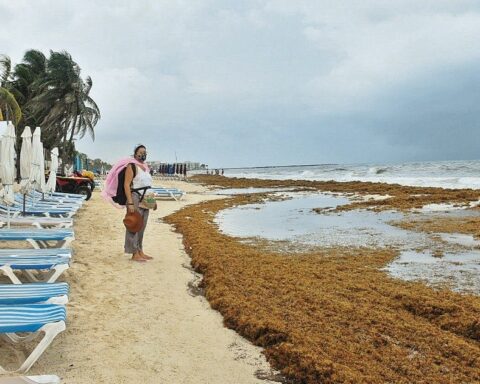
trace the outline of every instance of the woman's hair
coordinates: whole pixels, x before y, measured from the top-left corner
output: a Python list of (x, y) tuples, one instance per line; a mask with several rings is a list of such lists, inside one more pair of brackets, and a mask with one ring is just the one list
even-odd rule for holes
[(135, 156), (137, 152), (140, 148), (144, 148), (146, 151), (146, 147), (142, 144), (137, 144), (134, 148), (134, 154)]

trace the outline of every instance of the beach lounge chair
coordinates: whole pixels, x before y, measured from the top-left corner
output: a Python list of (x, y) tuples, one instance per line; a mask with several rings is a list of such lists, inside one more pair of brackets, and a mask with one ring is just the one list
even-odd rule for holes
[(25, 216), (21, 215), (13, 217), (7, 217), (7, 215), (0, 214), (0, 228), (4, 227), (10, 221), (10, 225), (17, 226), (33, 226), (39, 228), (71, 228), (73, 225), (73, 221), (71, 218), (53, 217), (31, 216)]
[[(22, 373), (28, 371), (54, 339), (59, 333), (65, 330), (66, 311), (64, 305), (46, 304), (30, 304), (26, 305), (16, 305), (0, 306), (0, 334), (5, 339), (13, 344), (18, 344), (33, 341), (40, 333), (44, 332), (44, 337), (16, 371)], [(0, 366), (0, 373), (4, 373), (8, 372), (4, 368)], [(23, 333), (29, 333), (25, 337)], [(19, 333), (23, 334), (20, 337)]]
[(177, 201), (182, 199), (186, 193), (183, 191), (179, 190), (175, 188), (161, 188), (155, 187), (150, 190), (153, 192), (156, 199), (167, 198), (172, 198)]
[(87, 196), (80, 194), (74, 194), (59, 192), (55, 192), (46, 194), (42, 194), (42, 193), (35, 190), (30, 193), (37, 198), (40, 197), (40, 198), (45, 197), (51, 197), (58, 198), (64, 200), (85, 200)]
[(55, 248), (66, 248), (74, 238), (74, 234), (72, 228), (42, 229), (12, 228), (4, 228), (0, 230), (0, 241), (27, 241), (36, 249), (53, 247), (48, 242), (55, 242)]
[[(25, 200), (25, 206), (35, 208), (55, 209), (66, 210), (72, 210), (76, 211), (81, 208), (81, 205), (74, 203), (61, 203), (52, 201), (33, 199), (28, 196)], [(23, 207), (23, 196), (16, 193), (15, 198), (15, 207)]]
[(69, 268), (72, 253), (70, 249), (51, 249), (4, 249), (0, 250), (0, 272), (4, 274), (15, 284), (22, 284), (22, 282), (13, 271), (21, 271), (27, 277), (28, 281), (35, 282), (54, 283), (63, 272)]
[(60, 384), (61, 382), (59, 377), (55, 375), (42, 375), (40, 376), (20, 376), (14, 377), (0, 378), (0, 384)]
[[(77, 212), (69, 209), (63, 209), (45, 208), (26, 206), (25, 213), (27, 215), (36, 215), (48, 217), (59, 217), (70, 218)], [(15, 217), (23, 213), (23, 206), (16, 204), (12, 206), (8, 207), (5, 205), (0, 203), (0, 213), (3, 215), (10, 215), (10, 217)]]
[(59, 304), (63, 305), (68, 303), (68, 295), (69, 287), (67, 283), (33, 283), (29, 284), (0, 284), (0, 305), (8, 305), (29, 304), (40, 303)]
[(82, 196), (79, 198), (74, 198), (64, 197), (48, 194), (42, 194), (35, 191), (28, 194), (26, 196), (34, 200), (48, 201), (51, 202), (61, 203), (76, 204), (81, 206), (85, 201), (85, 196), (83, 195), (74, 195), (77, 196)]

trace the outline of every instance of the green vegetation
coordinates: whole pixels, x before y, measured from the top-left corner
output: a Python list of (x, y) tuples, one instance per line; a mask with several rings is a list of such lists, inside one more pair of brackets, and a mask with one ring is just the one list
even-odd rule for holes
[[(0, 57), (0, 113), (6, 119), (11, 119), (16, 122), (17, 138), (20, 142), (20, 134), (27, 125), (33, 129), (39, 125), (42, 129), (42, 140), (45, 148), (49, 150), (55, 147), (59, 147), (59, 154), (63, 164), (70, 163), (75, 153), (74, 138), (81, 138), (87, 133), (94, 137), (94, 129), (101, 115), (97, 105), (90, 95), (93, 83), (91, 77), (82, 78), (80, 68), (67, 51), (57, 52), (51, 51), (48, 58), (41, 52), (37, 50), (30, 50), (25, 53), (22, 62), (13, 67), (9, 57), (5, 56)], [(17, 145), (18, 151), (21, 145)]]

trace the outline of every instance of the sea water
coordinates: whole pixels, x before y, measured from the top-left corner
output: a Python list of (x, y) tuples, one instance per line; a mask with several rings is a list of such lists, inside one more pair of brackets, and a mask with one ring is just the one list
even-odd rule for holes
[(330, 164), (308, 165), (275, 166), (244, 168), (225, 168), (225, 177), (237, 177), (284, 180), (288, 179), (299, 180), (312, 180), (327, 181), (331, 180), (344, 182), (357, 181), (392, 183), (409, 186), (424, 186), (448, 188), (467, 188), (480, 189), (480, 160), (459, 161), (413, 162), (394, 164)]

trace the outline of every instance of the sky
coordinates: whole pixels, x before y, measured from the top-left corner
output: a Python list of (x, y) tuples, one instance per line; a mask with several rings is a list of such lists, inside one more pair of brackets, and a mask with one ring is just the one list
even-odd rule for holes
[(171, 161), (194, 161), (208, 164), (210, 168), (298, 164), (388, 162), (480, 159), (480, 1), (406, 0), (323, 1), (319, 0), (237, 1), (142, 0), (126, 1), (0, 0), (0, 53), (7, 54), (15, 64), (20, 62), (25, 51), (33, 48), (44, 52), (66, 50), (81, 67), (83, 77), (91, 76), (93, 80), (91, 95), (100, 107), (102, 118), (95, 128), (95, 141), (88, 136), (76, 142), (77, 149), (93, 157), (112, 162), (131, 154), (135, 144), (144, 143), (148, 149), (148, 160)]

